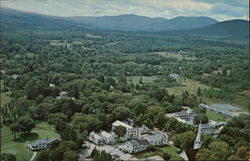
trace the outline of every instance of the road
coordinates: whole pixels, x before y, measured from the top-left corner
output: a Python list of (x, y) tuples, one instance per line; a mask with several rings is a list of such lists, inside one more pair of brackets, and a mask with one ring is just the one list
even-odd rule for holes
[(36, 157), (37, 153), (38, 152), (34, 151), (30, 160), (30, 161), (34, 161), (35, 157)]

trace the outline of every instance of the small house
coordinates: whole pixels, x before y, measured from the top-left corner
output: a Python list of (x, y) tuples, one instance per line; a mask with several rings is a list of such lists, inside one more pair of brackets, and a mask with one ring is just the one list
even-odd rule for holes
[(47, 138), (45, 139), (37, 140), (34, 142), (30, 144), (27, 144), (27, 148), (28, 147), (32, 150), (34, 151), (39, 150), (45, 149), (50, 147), (50, 143), (54, 141), (54, 140), (58, 140), (55, 138)]

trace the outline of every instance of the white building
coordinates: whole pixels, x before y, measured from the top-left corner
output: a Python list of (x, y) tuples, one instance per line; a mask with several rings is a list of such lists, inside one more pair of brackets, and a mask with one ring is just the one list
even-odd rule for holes
[(125, 141), (129, 139), (131, 139), (137, 137), (137, 130), (133, 127), (125, 123), (118, 120), (117, 120), (113, 123), (112, 124), (112, 129), (113, 131), (116, 127), (121, 126), (125, 128), (126, 128), (126, 132), (125, 135), (120, 139), (124, 141)]
[(50, 147), (50, 143), (54, 141), (54, 140), (58, 140), (55, 138), (47, 138), (45, 139), (37, 140), (34, 142), (30, 144), (27, 144), (27, 148), (28, 146), (31, 150), (35, 151), (36, 150), (40, 150), (45, 149)]
[(88, 137), (88, 139), (92, 142), (97, 145), (100, 145), (101, 144), (103, 139), (102, 138), (98, 133), (95, 133), (94, 131), (90, 133)]
[(164, 145), (168, 143), (168, 135), (166, 133), (152, 132), (149, 134), (145, 135), (140, 138), (142, 138), (146, 140), (147, 140), (150, 145), (157, 145), (155, 146), (160, 145)]
[(128, 151), (130, 153), (134, 153), (143, 151), (147, 149), (149, 145), (148, 141), (146, 140), (132, 140), (127, 142), (126, 141), (125, 150)]
[(109, 133), (105, 131), (101, 131), (100, 134), (101, 138), (102, 136), (102, 141), (107, 144), (111, 144), (114, 143), (115, 139), (115, 137), (114, 133)]
[(115, 139), (115, 137), (114, 133), (109, 133), (105, 131), (101, 131), (98, 133), (97, 133), (93, 131), (93, 132), (90, 133), (88, 137), (88, 139), (92, 142), (97, 145), (100, 145), (101, 143), (110, 144), (114, 143)]
[(136, 131), (137, 135), (136, 133), (137, 138), (138, 138), (143, 135), (147, 134), (151, 131), (150, 130), (147, 126), (143, 125), (140, 127), (136, 128)]
[(181, 78), (179, 74), (171, 73), (169, 76), (175, 79), (180, 79)]
[(182, 122), (192, 125), (194, 125), (196, 122), (197, 116), (198, 116), (192, 109), (185, 107), (185, 109), (181, 111), (176, 113), (174, 117), (179, 121)]

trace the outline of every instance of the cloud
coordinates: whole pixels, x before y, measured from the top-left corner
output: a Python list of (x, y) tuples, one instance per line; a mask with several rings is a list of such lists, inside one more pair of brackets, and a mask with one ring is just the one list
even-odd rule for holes
[(6, 1), (1, 1), (2, 7), (6, 7), (32, 12), (51, 15), (68, 17), (69, 16), (98, 16), (109, 15), (132, 14), (136, 14), (151, 17), (159, 17), (172, 18), (178, 16), (207, 16), (215, 18), (219, 20), (224, 20), (238, 18), (244, 18), (248, 12), (248, 0), (180, 0), (114, 0), (49, 0), (8, 0)]

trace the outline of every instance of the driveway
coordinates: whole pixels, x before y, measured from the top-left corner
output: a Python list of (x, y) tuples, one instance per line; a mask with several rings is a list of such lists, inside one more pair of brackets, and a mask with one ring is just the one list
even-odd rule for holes
[(36, 157), (37, 153), (35, 150), (32, 154), (32, 156), (30, 160), (30, 161), (34, 161), (35, 157)]

